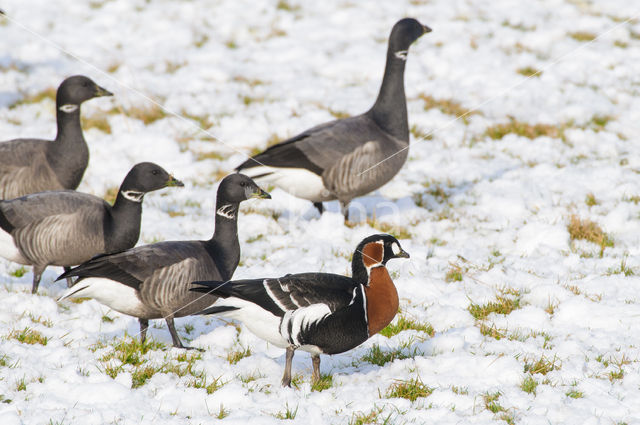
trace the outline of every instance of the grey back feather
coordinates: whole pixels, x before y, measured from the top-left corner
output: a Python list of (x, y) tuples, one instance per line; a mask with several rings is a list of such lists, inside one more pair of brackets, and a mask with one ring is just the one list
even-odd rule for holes
[(68, 189), (61, 184), (46, 158), (48, 145), (54, 143), (45, 140), (27, 139), (17, 139), (0, 143), (0, 199), (13, 199), (26, 194), (52, 190)]
[(14, 227), (12, 235), (20, 251), (32, 264), (68, 266), (86, 261), (104, 250), (103, 222), (108, 206), (104, 201), (94, 196), (70, 191), (37, 193), (13, 200), (0, 202), (0, 209), (8, 222)]

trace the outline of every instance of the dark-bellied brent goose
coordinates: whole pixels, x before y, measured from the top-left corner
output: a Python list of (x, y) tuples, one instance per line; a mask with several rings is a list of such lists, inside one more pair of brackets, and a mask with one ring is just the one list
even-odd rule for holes
[(0, 201), (0, 256), (18, 263), (33, 266), (33, 281), (32, 292), (36, 293), (43, 272), (48, 265), (68, 267), (82, 263), (101, 253), (119, 252), (134, 246), (139, 239), (143, 198), (146, 193), (170, 186), (183, 186), (182, 182), (174, 178), (161, 167), (152, 163), (147, 162), (134, 165), (121, 184), (114, 205), (110, 205), (101, 198), (88, 194), (72, 191), (50, 191), (27, 195), (16, 199)]
[(115, 310), (139, 319), (141, 339), (144, 343), (150, 319), (165, 319), (175, 347), (190, 348), (183, 345), (175, 329), (174, 318), (190, 315), (200, 311), (214, 303), (218, 297), (199, 294), (189, 291), (191, 282), (195, 280), (212, 279), (225, 281), (231, 278), (239, 262), (240, 250), (237, 232), (239, 205), (242, 201), (252, 198), (270, 198), (269, 194), (258, 187), (253, 180), (244, 175), (235, 173), (224, 178), (220, 184), (217, 191), (214, 234), (211, 239), (204, 241), (166, 241), (138, 247), (120, 253), (97, 257), (58, 277), (78, 276), (78, 282), (60, 297), (59, 301), (69, 297), (90, 297)]
[(378, 97), (371, 109), (361, 115), (321, 124), (273, 146), (245, 161), (237, 169), (257, 180), (277, 186), (298, 197), (312, 201), (319, 211), (323, 212), (322, 201), (339, 200), (346, 221), (348, 217), (348, 206), (351, 200), (380, 188), (397, 174), (407, 159), (409, 142), (409, 131), (404, 83), (404, 72), (409, 46), (423, 34), (432, 31), (413, 18), (405, 18), (395, 23), (389, 38), (385, 72)]
[(0, 199), (12, 199), (28, 194), (52, 190), (77, 189), (89, 162), (89, 150), (83, 135), (80, 118), (80, 106), (84, 101), (97, 97), (113, 95), (109, 91), (99, 86), (87, 77), (78, 75), (65, 79), (58, 88), (56, 96), (57, 136), (53, 141), (23, 138), (0, 142)]
[(282, 386), (291, 386), (291, 366), (294, 350), (298, 349), (312, 353), (313, 374), (312, 378), (315, 383), (320, 377), (320, 354), (335, 354), (344, 352), (357, 346), (389, 324), (397, 313), (399, 303), (397, 291), (385, 266), (388, 260), (395, 258), (408, 258), (409, 254), (402, 249), (396, 238), (386, 234), (368, 236), (357, 246), (352, 259), (352, 277), (325, 273), (313, 273), (291, 274), (278, 278), (236, 280), (228, 282), (218, 281), (194, 282), (193, 291), (216, 295), (222, 298), (213, 306), (203, 310), (200, 314), (220, 314), (241, 321), (257, 336), (275, 345), (286, 349), (286, 363)]

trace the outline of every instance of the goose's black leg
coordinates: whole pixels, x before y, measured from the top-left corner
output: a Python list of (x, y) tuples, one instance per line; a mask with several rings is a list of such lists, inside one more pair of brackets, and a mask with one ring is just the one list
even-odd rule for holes
[(47, 266), (42, 266), (34, 265), (33, 268), (33, 275), (32, 290), (32, 294), (36, 294), (38, 289), (42, 274)]
[(196, 349), (200, 351), (205, 351), (203, 350), (195, 347), (191, 347), (183, 345), (176, 331), (173, 317), (169, 317), (165, 319), (171, 335), (173, 343), (173, 346), (177, 348), (181, 348), (189, 350), (192, 349)]
[(315, 208), (319, 211), (320, 215), (322, 215), (324, 211), (323, 203), (321, 202), (314, 202), (313, 204)]
[(291, 387), (291, 373), (292, 361), (294, 354), (294, 348), (290, 347), (287, 347), (286, 352), (286, 358), (285, 369), (282, 380), (282, 386), (287, 387)]
[(317, 383), (320, 379), (321, 375), (320, 374), (320, 356), (318, 355), (312, 355), (312, 363), (313, 367), (312, 378), (312, 383)]
[(349, 202), (343, 203), (341, 200), (340, 202), (340, 206), (342, 214), (343, 214), (345, 223), (347, 223), (349, 220)]
[(149, 322), (147, 319), (143, 319), (139, 318), (140, 332), (140, 338), (142, 345), (145, 341), (148, 328)]
[[(69, 288), (73, 286), (74, 285), (74, 281), (73, 281), (72, 277), (67, 277), (66, 279), (67, 283), (67, 287)], [(64, 266), (64, 270), (65, 272), (69, 272), (71, 269), (71, 267)]]

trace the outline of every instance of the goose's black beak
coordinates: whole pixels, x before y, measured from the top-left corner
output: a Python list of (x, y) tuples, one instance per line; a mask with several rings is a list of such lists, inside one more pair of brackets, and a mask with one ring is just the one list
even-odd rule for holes
[(175, 178), (171, 175), (170, 175), (168, 181), (167, 179), (166, 187), (184, 187), (184, 183), (181, 181)]
[(425, 25), (423, 25), (423, 34), (425, 34), (431, 32), (432, 30), (431, 28)]
[(250, 198), (269, 199), (271, 199), (271, 195), (267, 192), (258, 187), (256, 191), (255, 191), (251, 194)]
[(400, 252), (394, 255), (394, 258), (410, 258), (410, 254), (402, 249), (401, 248)]
[(95, 97), (112, 96), (113, 96), (113, 93), (109, 92), (109, 91), (99, 86), (96, 86), (96, 89), (94, 95)]

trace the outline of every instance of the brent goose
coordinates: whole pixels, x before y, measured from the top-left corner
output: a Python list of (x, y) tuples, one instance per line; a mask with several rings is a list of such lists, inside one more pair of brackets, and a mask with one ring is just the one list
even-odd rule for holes
[(0, 143), (0, 199), (11, 199), (28, 194), (51, 190), (77, 189), (89, 161), (89, 150), (83, 135), (80, 118), (80, 105), (85, 101), (92, 98), (113, 95), (85, 76), (73, 76), (64, 80), (58, 88), (56, 97), (57, 135), (54, 141), (35, 139), (16, 139)]
[(391, 322), (398, 310), (398, 297), (396, 289), (385, 266), (389, 259), (410, 257), (402, 248), (395, 237), (385, 234), (377, 234), (364, 239), (355, 250), (352, 261), (352, 277), (323, 273), (290, 274), (279, 278), (253, 279), (226, 282), (222, 281), (194, 282), (192, 290), (225, 298), (199, 314), (220, 314), (241, 321), (257, 336), (275, 345), (286, 349), (286, 362), (282, 385), (290, 387), (291, 375), (291, 366), (294, 350), (299, 349), (312, 353), (313, 373), (312, 378), (315, 383), (319, 378), (320, 354), (338, 354), (354, 348), (382, 329)]
[(33, 265), (33, 280), (32, 293), (36, 293), (42, 274), (47, 266), (51, 265), (67, 267), (79, 264), (90, 259), (97, 254), (121, 251), (135, 246), (139, 238), (143, 197), (146, 193), (169, 186), (183, 186), (183, 183), (169, 175), (161, 166), (146, 162), (135, 165), (129, 172), (122, 183), (113, 206), (93, 195), (71, 191), (51, 191), (27, 195), (16, 199), (0, 201), (0, 256), (20, 264)]
[(295, 196), (312, 201), (319, 211), (323, 212), (322, 202), (338, 199), (344, 216), (348, 220), (348, 205), (352, 199), (378, 189), (394, 177), (404, 164), (408, 156), (409, 132), (404, 84), (404, 72), (409, 46), (423, 34), (432, 30), (411, 18), (405, 18), (395, 23), (389, 38), (385, 72), (378, 97), (372, 108), (363, 114), (349, 118), (332, 121), (312, 128), (271, 147), (241, 164), (236, 169), (256, 179), (279, 187)]
[(97, 257), (61, 275), (58, 279), (74, 276), (79, 278), (76, 284), (65, 292), (58, 301), (71, 297), (91, 297), (114, 310), (139, 318), (141, 341), (145, 341), (149, 319), (165, 319), (175, 347), (186, 348), (182, 343), (175, 329), (174, 318), (186, 316), (201, 311), (215, 302), (218, 297), (198, 294), (189, 291), (191, 281), (206, 279), (226, 280), (230, 279), (239, 263), (240, 249), (237, 232), (237, 225), (239, 205), (242, 201), (252, 198), (270, 198), (269, 194), (258, 187), (253, 180), (242, 174), (233, 174), (224, 178), (218, 188), (216, 201), (215, 230), (211, 239), (204, 241), (167, 241), (139, 247), (115, 254)]

